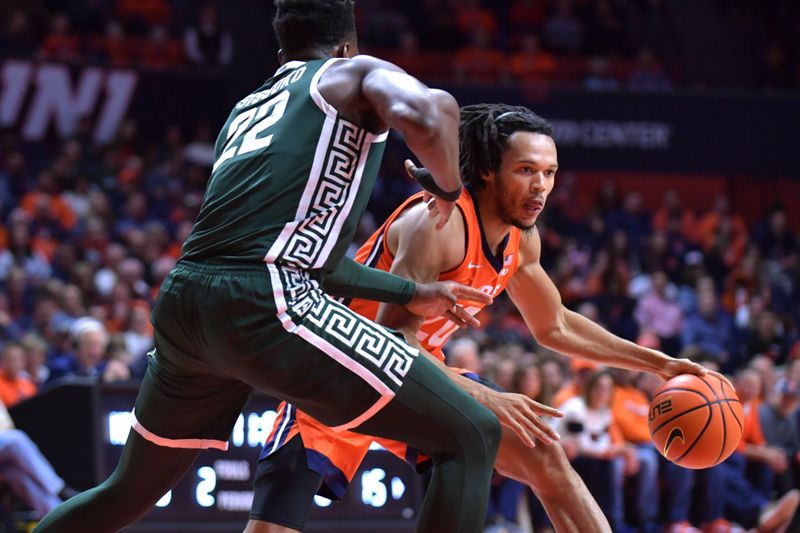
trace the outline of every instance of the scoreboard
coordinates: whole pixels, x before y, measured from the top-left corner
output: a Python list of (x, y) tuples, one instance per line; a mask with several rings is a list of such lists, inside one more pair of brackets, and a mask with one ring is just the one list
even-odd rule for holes
[[(135, 385), (102, 385), (71, 381), (15, 406), (11, 413), (18, 426), (29, 433), (69, 485), (84, 489), (105, 479), (115, 468), (131, 429), (131, 414), (137, 389)], [(185, 477), (159, 501), (156, 507), (130, 531), (201, 531), (238, 532), (243, 531), (253, 497), (252, 478), (261, 447), (272, 428), (278, 401), (265, 395), (255, 394), (235, 423), (227, 451), (204, 450)], [(335, 503), (317, 495), (307, 531), (371, 531), (396, 532), (413, 531), (423, 494), (422, 481), (412, 468), (375, 444), (367, 456), (343, 500)]]

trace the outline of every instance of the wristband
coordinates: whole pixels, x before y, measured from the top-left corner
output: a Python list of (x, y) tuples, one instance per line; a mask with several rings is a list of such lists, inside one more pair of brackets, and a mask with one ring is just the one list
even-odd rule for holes
[(420, 185), (424, 189), (435, 196), (450, 202), (455, 202), (460, 196), (462, 188), (460, 184), (457, 190), (449, 192), (444, 191), (435, 181), (431, 173), (425, 167), (416, 169), (413, 173), (413, 177)]

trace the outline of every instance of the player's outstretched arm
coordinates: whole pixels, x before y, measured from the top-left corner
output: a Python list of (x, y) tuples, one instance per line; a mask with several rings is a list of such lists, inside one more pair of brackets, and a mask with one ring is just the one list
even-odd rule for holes
[(676, 359), (658, 351), (643, 347), (614, 335), (595, 323), (563, 306), (559, 292), (539, 262), (541, 247), (539, 232), (535, 230), (522, 239), (520, 244), (521, 266), (513, 275), (507, 287), (508, 293), (519, 310), (537, 341), (546, 347), (569, 356), (592, 360), (605, 365), (656, 373), (666, 380), (682, 373), (705, 375), (708, 371), (703, 367), (686, 359)]

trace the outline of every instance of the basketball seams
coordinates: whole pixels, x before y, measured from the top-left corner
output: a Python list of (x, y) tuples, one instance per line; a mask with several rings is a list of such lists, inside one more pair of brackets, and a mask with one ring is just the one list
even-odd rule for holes
[(708, 417), (704, 426), (700, 432), (697, 435), (689, 447), (677, 458), (671, 461), (677, 464), (681, 460), (689, 454), (695, 446), (698, 443), (709, 426), (713, 416), (713, 404), (706, 404), (709, 408), (709, 412)]
[(711, 403), (713, 401), (706, 396), (706, 395), (701, 392), (694, 389), (687, 388), (683, 387), (671, 387), (660, 391), (652, 398), (654, 399), (665, 393), (673, 391), (680, 391), (689, 392), (700, 395), (707, 403)]
[(698, 405), (684, 411), (661, 423), (661, 424), (651, 431), (651, 436), (653, 436), (665, 426), (684, 415), (694, 412), (704, 407), (711, 407), (711, 406), (723, 403), (741, 403), (738, 399), (732, 398), (727, 398), (723, 399), (711, 401), (704, 404)]
[[(727, 426), (726, 419), (721, 403), (718, 404), (718, 405), (723, 427), (721, 448), (719, 453), (715, 461), (714, 460), (714, 465), (718, 464), (725, 450), (727, 442)], [(704, 377), (698, 376), (701, 381), (710, 389), (715, 398), (719, 401), (720, 397), (715, 390), (712, 384), (709, 383)], [(723, 396), (727, 396), (723, 392)]]
[[(740, 421), (736, 413), (731, 406), (729, 402), (727, 402), (727, 406), (729, 410), (740, 429), (740, 431), (743, 435), (744, 428), (743, 427), (743, 421)], [(727, 397), (728, 396), (724, 389), (724, 382), (720, 379), (720, 384), (722, 393)]]

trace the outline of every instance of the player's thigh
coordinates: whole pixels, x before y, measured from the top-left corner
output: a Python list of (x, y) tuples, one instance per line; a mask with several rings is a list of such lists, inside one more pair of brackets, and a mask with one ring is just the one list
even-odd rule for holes
[(236, 376), (252, 386), (293, 404), (323, 423), (339, 430), (351, 428), (361, 423), (390, 401), (403, 384), (405, 376), (418, 356), (418, 352), (387, 329), (355, 313), (348, 308), (317, 292), (307, 307), (293, 311), (285, 311), (282, 331), (270, 330), (239, 345), (240, 363)]
[(204, 372), (188, 369), (174, 362), (168, 345), (159, 342), (157, 337), (155, 350), (149, 355), (150, 361), (138, 393), (133, 414), (133, 430), (152, 443), (170, 448), (205, 449), (210, 448), (227, 449), (227, 441), (235, 423), (249, 398), (252, 389), (242, 382), (211, 372)]
[(254, 496), (249, 519), (260, 522), (252, 525), (255, 531), (270, 531), (264, 524), (272, 524), (300, 531), (304, 529), (315, 496), (322, 482), (320, 474), (309, 468), (302, 439), (297, 435), (273, 453), (258, 463), (254, 480)]

